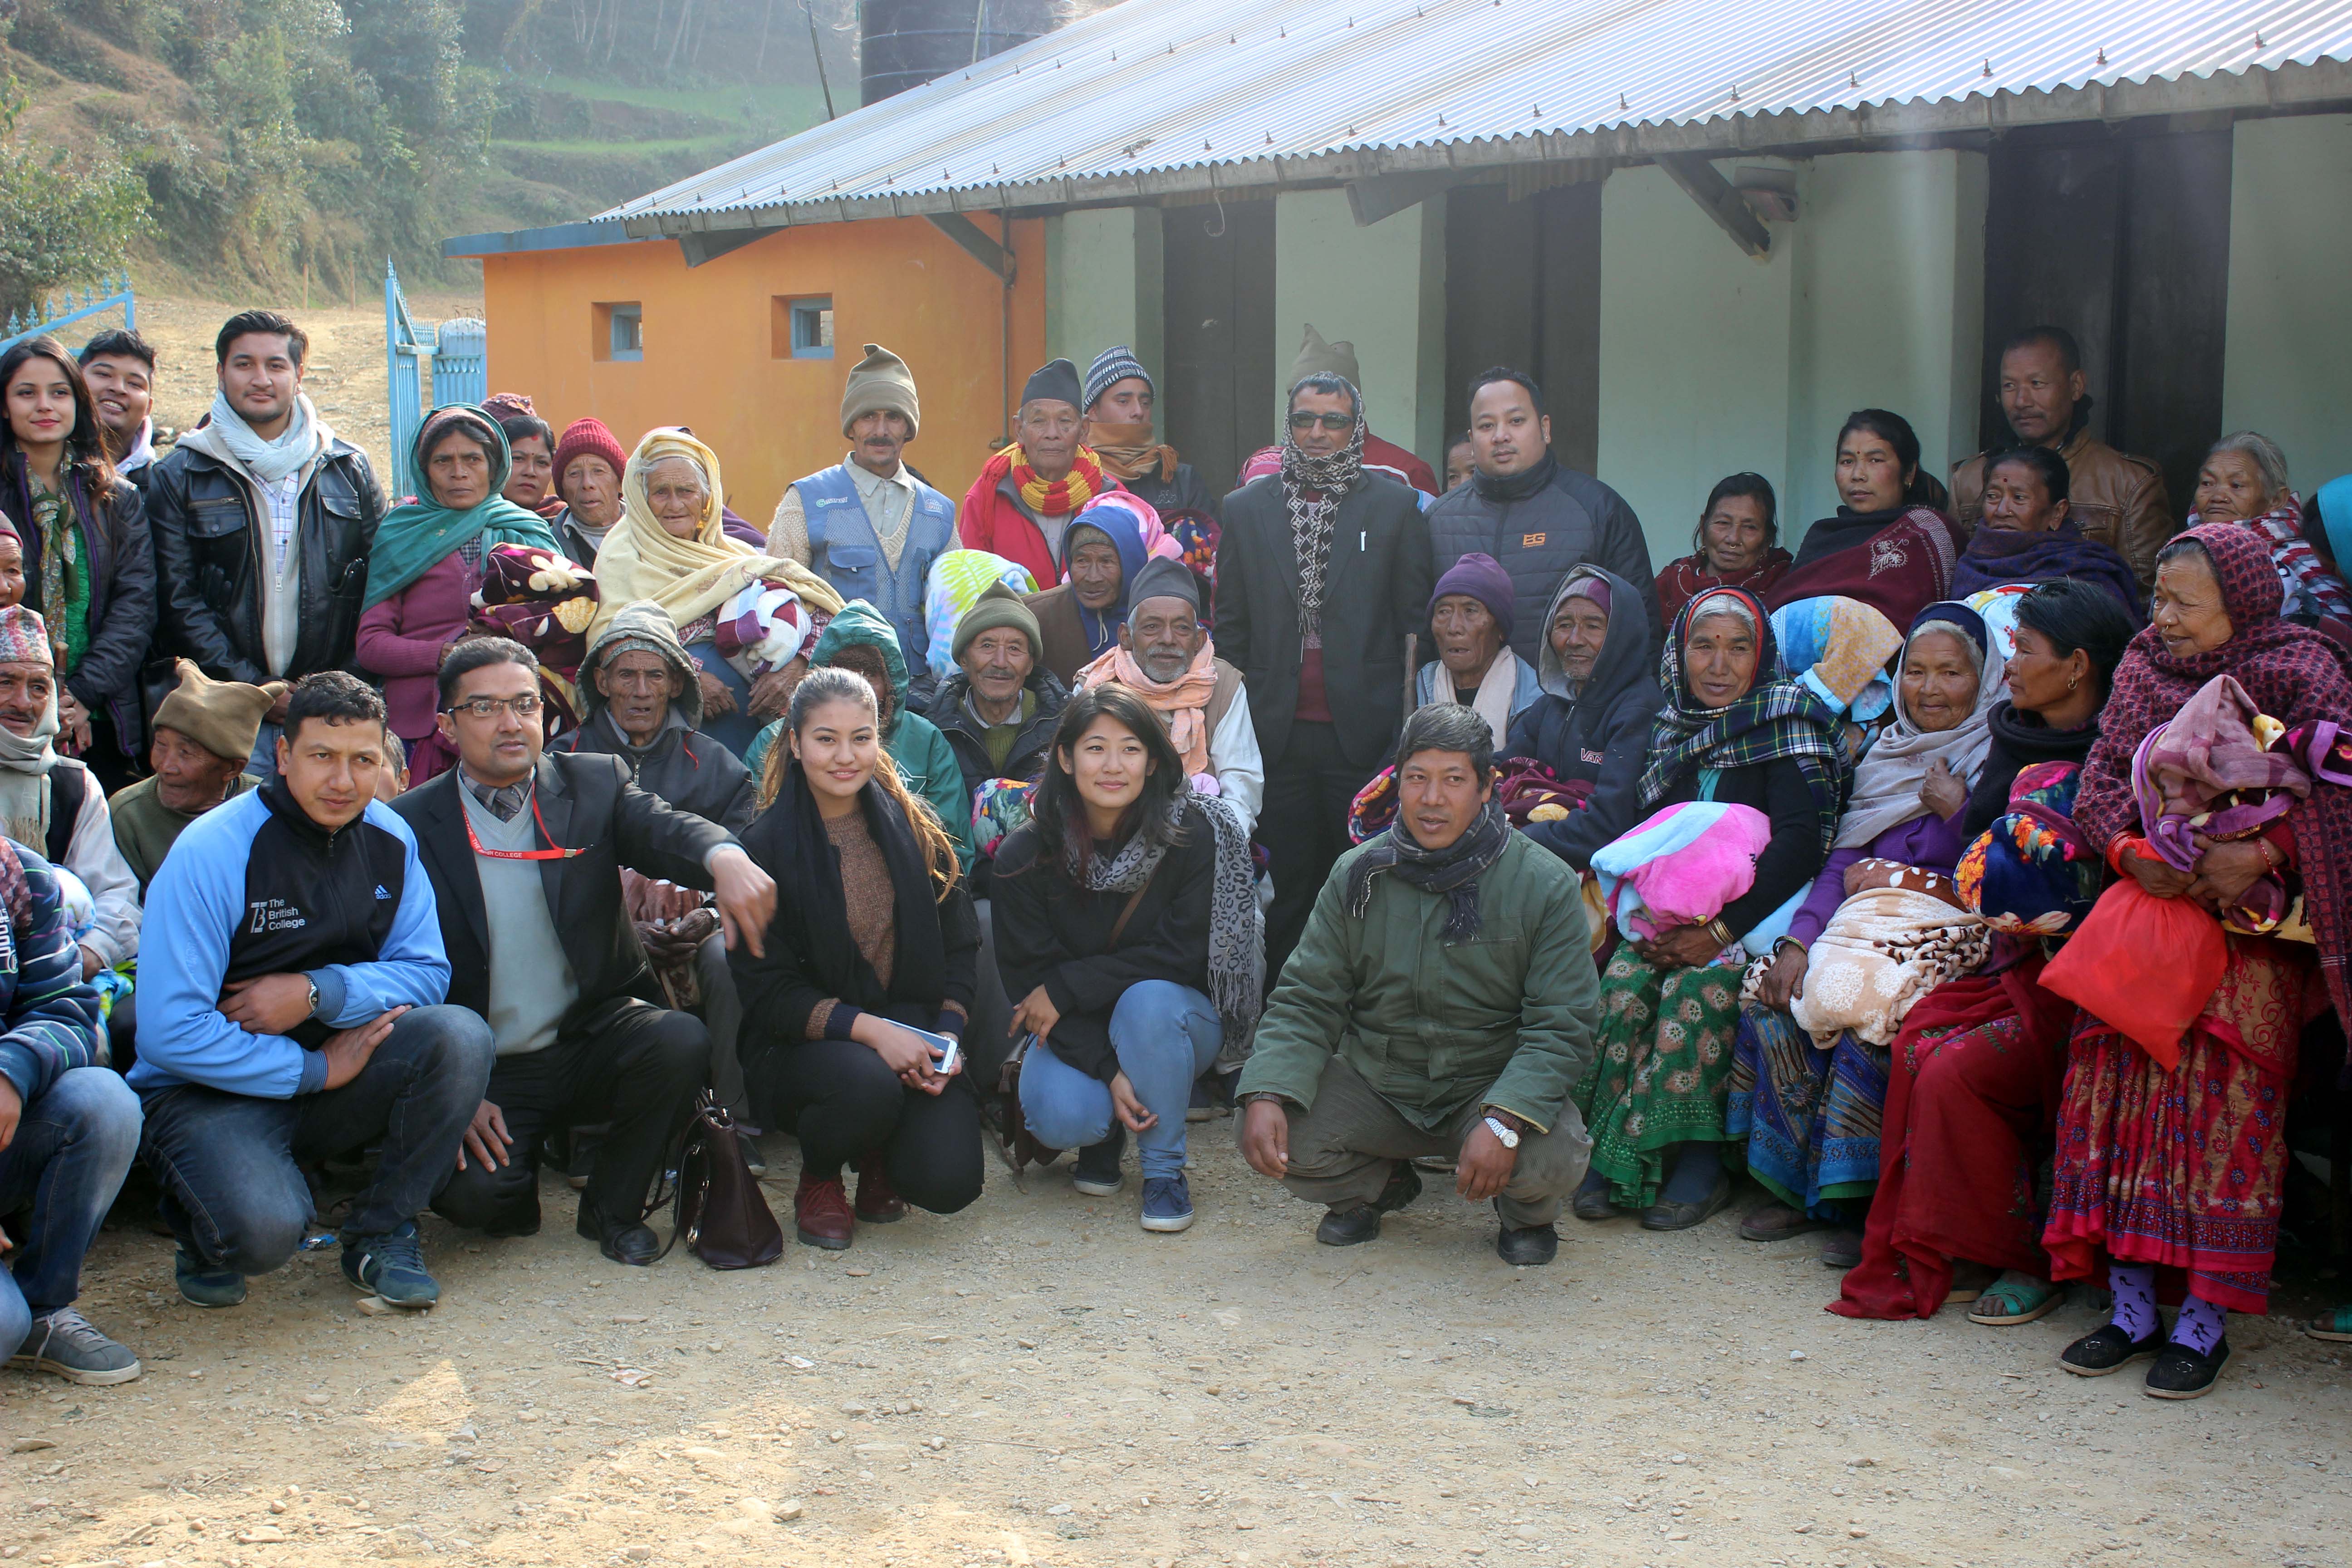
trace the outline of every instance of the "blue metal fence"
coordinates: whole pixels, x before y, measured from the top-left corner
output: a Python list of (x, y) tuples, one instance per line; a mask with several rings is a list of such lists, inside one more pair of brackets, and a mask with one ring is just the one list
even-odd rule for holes
[(81, 291), (68, 290), (60, 295), (42, 300), (37, 312), (11, 311), (5, 324), (7, 336), (0, 339), (0, 353), (30, 337), (56, 331), (66, 326), (119, 307), (123, 312), (123, 328), (135, 331), (137, 324), (135, 297), (126, 273)]

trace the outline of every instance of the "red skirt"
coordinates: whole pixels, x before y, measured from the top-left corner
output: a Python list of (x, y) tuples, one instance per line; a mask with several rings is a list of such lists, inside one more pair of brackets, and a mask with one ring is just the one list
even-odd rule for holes
[(2158, 1266), (2160, 1292), (2169, 1300), (2182, 1289), (2235, 1311), (2265, 1312), (2282, 1205), (2286, 1106), (2313, 974), (2308, 947), (2231, 935), (2223, 981), (2185, 1039), (2179, 1065), (2168, 1073), (2133, 1043), (2085, 1013), (2074, 1027), (2059, 1119), (2052, 1210), (2042, 1240), (2056, 1279), (2103, 1279), (2107, 1261)]
[(1892, 1047), (1877, 1189), (1864, 1231), (1862, 1260), (1845, 1278), (1831, 1312), (1848, 1317), (1895, 1319), (1931, 1317), (1949, 1293), (1957, 1259), (2041, 1274), (2046, 1265), (2033, 1177), (2048, 1143), (2065, 1064), (2065, 1042), (2075, 1007), (2039, 987), (2042, 959), (2037, 954), (1999, 976), (1967, 976), (1941, 985), (1916, 1004)]

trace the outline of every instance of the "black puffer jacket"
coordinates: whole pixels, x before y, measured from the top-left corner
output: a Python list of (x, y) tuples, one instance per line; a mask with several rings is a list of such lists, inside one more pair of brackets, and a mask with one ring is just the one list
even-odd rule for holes
[[(1516, 612), (1511, 647), (1522, 658), (1536, 664), (1545, 631), (1540, 618), (1569, 568), (1590, 562), (1635, 584), (1654, 584), (1655, 575), (1640, 522), (1623, 499), (1598, 479), (1564, 466), (1548, 452), (1537, 466), (1501, 480), (1483, 474), (1437, 499), (1426, 515), (1435, 573), (1442, 576), (1465, 552), (1485, 552), (1498, 561), (1513, 583)], [(1664, 646), (1664, 626), (1653, 592), (1644, 592), (1652, 654)]]
[[(213, 677), (258, 684), (274, 679), (266, 663), (260, 563), (268, 545), (268, 527), (253, 484), (238, 471), (184, 440), (152, 468), (145, 502), (162, 586), (165, 640), (171, 651), (190, 658)], [(296, 676), (333, 668), (356, 670), (354, 647), (374, 533), (386, 505), (365, 455), (346, 441), (331, 441), (299, 500), (297, 549), (301, 551), (299, 635), (287, 674)]]

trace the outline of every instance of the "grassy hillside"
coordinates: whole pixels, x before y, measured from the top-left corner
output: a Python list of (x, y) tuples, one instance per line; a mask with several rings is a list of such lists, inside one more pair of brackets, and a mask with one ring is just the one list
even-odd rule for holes
[[(468, 287), (473, 267), (438, 259), (446, 235), (572, 221), (789, 134), (824, 117), (804, 23), (784, 5), (758, 80), (727, 37), (678, 36), (667, 0), (573, 0), (570, 11), (611, 16), (613, 29), (567, 62), (539, 47), (530, 27), (560, 28), (566, 0), (499, 8), (499, 0), (24, 0), (0, 6), (0, 67), (9, 86), (0, 106), (0, 295), (21, 274), (32, 289), (86, 282), (93, 257), (122, 254), (142, 290), (227, 299), (260, 292), (350, 300), (374, 291), (388, 254), (419, 287)], [(20, 257), (26, 237), (58, 230), (59, 192), (113, 192), (81, 249)], [(822, 29), (838, 103), (855, 101), (845, 7)], [(672, 17), (668, 64), (661, 52), (663, 11)], [(698, 71), (695, 56), (727, 67)]]

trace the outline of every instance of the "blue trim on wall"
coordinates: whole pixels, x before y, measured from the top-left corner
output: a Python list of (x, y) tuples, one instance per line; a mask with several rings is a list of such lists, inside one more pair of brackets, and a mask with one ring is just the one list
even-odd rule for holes
[(590, 220), (510, 232), (490, 232), (449, 237), (443, 242), (442, 253), (446, 258), (478, 257), (589, 247), (605, 245), (647, 243), (631, 238), (618, 220)]

